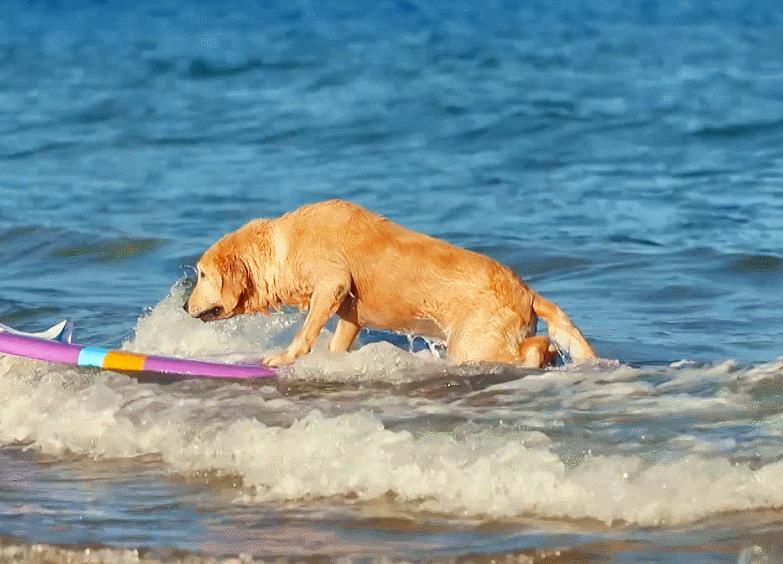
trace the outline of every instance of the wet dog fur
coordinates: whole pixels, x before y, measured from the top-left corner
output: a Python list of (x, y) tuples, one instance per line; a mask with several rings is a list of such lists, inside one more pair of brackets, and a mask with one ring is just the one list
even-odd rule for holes
[[(512, 363), (536, 368), (552, 364), (557, 352), (550, 339), (579, 363), (597, 356), (583, 335), (560, 308), (528, 287), (511, 269), (486, 256), (406, 228), (356, 204), (341, 200), (331, 200), (303, 206), (278, 218), (254, 220), (219, 240), (203, 254), (197, 265), (198, 281), (184, 308), (191, 315), (209, 321), (246, 313), (265, 313), (285, 305), (309, 310), (304, 323), (284, 352), (265, 358), (266, 365), (285, 365), (308, 353), (332, 314), (339, 317), (329, 349), (337, 352), (348, 351), (362, 327), (418, 334), (445, 341), (449, 358), (457, 363), (474, 362)], [(548, 336), (535, 336), (538, 317), (547, 322)]]

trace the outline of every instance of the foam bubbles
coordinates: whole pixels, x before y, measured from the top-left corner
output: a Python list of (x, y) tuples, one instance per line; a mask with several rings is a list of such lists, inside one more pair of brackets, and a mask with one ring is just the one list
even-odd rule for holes
[(292, 332), (296, 323), (300, 321), (301, 316), (296, 314), (276, 314), (269, 316), (239, 316), (231, 319), (205, 323), (192, 317), (183, 310), (182, 305), (185, 300), (185, 289), (182, 283), (175, 285), (170, 293), (154, 308), (138, 320), (134, 337), (125, 343), (123, 349), (150, 354), (159, 354), (176, 356), (208, 358), (221, 357), (225, 359), (260, 358), (272, 349), (281, 346), (285, 337)]
[(354, 351), (347, 353), (333, 353), (318, 350), (299, 359), (294, 366), (288, 377), (307, 380), (342, 381), (370, 381), (374, 380), (393, 383), (409, 381), (419, 378), (422, 372), (446, 367), (447, 363), (435, 359), (429, 349), (413, 353), (403, 350), (387, 342), (377, 342), (368, 344)]
[[(193, 358), (231, 360), (258, 360), (287, 346), (303, 319), (303, 314), (276, 312), (269, 316), (245, 315), (226, 320), (205, 323), (188, 315), (182, 307), (185, 297), (184, 284), (174, 285), (170, 294), (137, 322), (134, 337), (124, 344), (123, 348), (131, 351)], [(312, 353), (301, 358), (292, 366), (281, 371), (281, 377), (302, 380), (341, 381), (403, 381), (415, 379), (418, 371), (435, 369), (447, 366), (445, 362), (438, 362), (429, 350), (411, 353), (385, 342), (367, 344), (349, 353), (330, 353), (327, 346), (332, 333), (325, 329), (320, 336)]]
[(248, 503), (346, 496), (370, 501), (391, 493), (400, 501), (422, 510), (498, 519), (527, 515), (570, 519), (593, 518), (609, 524), (620, 521), (648, 525), (683, 523), (721, 512), (783, 506), (783, 463), (772, 463), (756, 469), (719, 457), (690, 456), (671, 462), (650, 464), (638, 456), (587, 456), (573, 466), (557, 455), (547, 437), (517, 432), (490, 433), (485, 431), (445, 433), (389, 429), (377, 416), (361, 410), (330, 417), (315, 409), (283, 424), (264, 423), (265, 415), (273, 410), (262, 397), (254, 398), (254, 412), (233, 409), (233, 417), (221, 417), (221, 407), (199, 397), (185, 396), (120, 377), (73, 389), (45, 383), (31, 384), (7, 378), (0, 382), (0, 391), (7, 400), (0, 412), (0, 439), (3, 443), (31, 441), (41, 451), (56, 455), (66, 451), (96, 457), (128, 457), (155, 454), (174, 471), (186, 474), (205, 472), (240, 476), (248, 489), (241, 501)]

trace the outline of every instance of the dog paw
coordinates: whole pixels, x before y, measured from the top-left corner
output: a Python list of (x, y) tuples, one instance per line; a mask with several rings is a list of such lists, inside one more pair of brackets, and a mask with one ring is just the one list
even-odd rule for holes
[(293, 363), (295, 359), (287, 352), (280, 353), (268, 356), (263, 359), (263, 364), (268, 366), (277, 367)]

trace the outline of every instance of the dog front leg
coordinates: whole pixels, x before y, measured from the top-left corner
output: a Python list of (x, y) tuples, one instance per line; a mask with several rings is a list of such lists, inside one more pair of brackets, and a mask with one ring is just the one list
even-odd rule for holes
[(329, 349), (332, 352), (345, 352), (349, 350), (361, 329), (358, 318), (356, 298), (349, 296), (342, 303), (337, 312), (339, 317), (334, 334), (330, 342)]
[(329, 319), (338, 309), (348, 293), (351, 285), (343, 280), (339, 282), (323, 283), (312, 293), (308, 314), (302, 326), (290, 344), (284, 352), (276, 355), (272, 355), (264, 359), (264, 363), (270, 366), (278, 366), (292, 363), (298, 358), (310, 352), (317, 338)]

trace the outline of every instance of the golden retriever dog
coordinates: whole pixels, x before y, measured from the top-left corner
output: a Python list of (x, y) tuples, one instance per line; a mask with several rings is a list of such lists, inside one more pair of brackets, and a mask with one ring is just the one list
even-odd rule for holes
[(459, 363), (476, 362), (514, 363), (537, 368), (552, 363), (557, 352), (547, 336), (535, 336), (538, 317), (547, 323), (549, 337), (578, 363), (597, 356), (580, 331), (558, 306), (531, 290), (512, 270), (488, 257), (411, 230), (349, 201), (333, 200), (306, 205), (275, 219), (258, 219), (223, 237), (203, 254), (197, 265), (198, 280), (184, 308), (191, 316), (210, 321), (247, 313), (265, 313), (284, 305), (309, 310), (301, 328), (285, 351), (268, 357), (263, 362), (274, 367), (290, 363), (309, 352), (331, 315), (339, 318), (328, 349), (337, 352), (348, 351), (362, 327), (416, 334), (444, 340), (449, 358)]

